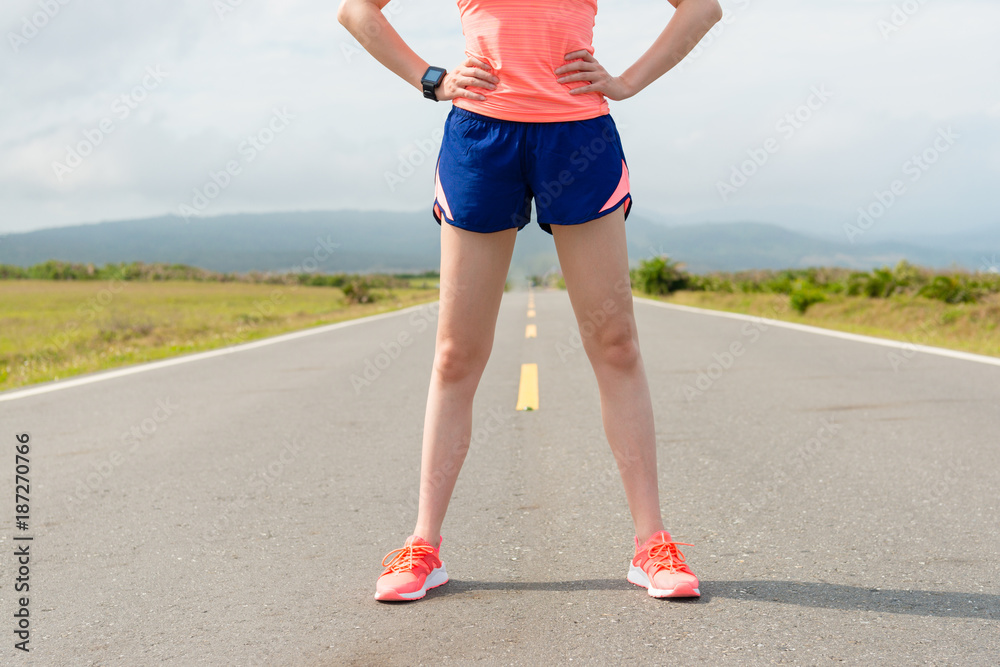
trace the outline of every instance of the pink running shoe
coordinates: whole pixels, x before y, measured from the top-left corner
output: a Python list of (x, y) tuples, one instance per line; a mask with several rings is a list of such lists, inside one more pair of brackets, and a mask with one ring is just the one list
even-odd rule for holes
[(629, 582), (647, 589), (650, 596), (658, 598), (675, 597), (700, 597), (699, 581), (686, 563), (683, 555), (676, 545), (694, 546), (686, 543), (679, 543), (672, 541), (669, 531), (664, 530), (656, 533), (644, 544), (640, 546), (636, 536), (636, 553), (632, 560), (627, 578)]
[(436, 548), (418, 535), (410, 535), (402, 548), (391, 551), (382, 559), (382, 564), (387, 567), (377, 580), (375, 600), (384, 601), (408, 601), (423, 598), (428, 590), (447, 583), (449, 579), (443, 563), (439, 557), (439, 550), (444, 537), (439, 537), (439, 543)]

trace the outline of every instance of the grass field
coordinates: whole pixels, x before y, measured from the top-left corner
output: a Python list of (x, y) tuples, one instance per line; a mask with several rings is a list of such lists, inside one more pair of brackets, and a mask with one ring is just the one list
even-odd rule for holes
[[(372, 289), (378, 300), (368, 304), (350, 304), (339, 287), (198, 281), (128, 281), (0, 280), (0, 391), (51, 380), (245, 342), (283, 333), (435, 301), (439, 295), (433, 281), (414, 280), (414, 288)], [(1000, 357), (1000, 294), (993, 294), (974, 304), (953, 304), (907, 295), (878, 299), (856, 296), (834, 295), (800, 315), (790, 307), (788, 295), (680, 290), (668, 296), (651, 296), (636, 290), (634, 294), (678, 304), (762, 316), (855, 333)]]
[(432, 280), (426, 289), (423, 281), (415, 281), (416, 289), (372, 289), (379, 298), (375, 303), (348, 304), (340, 288), (246, 283), (178, 281), (102, 281), (0, 280), (0, 390), (250, 341), (290, 331), (346, 320), (438, 300), (438, 291)]
[(677, 304), (760, 316), (854, 333), (898, 340), (913, 344), (928, 345), (1000, 357), (1000, 294), (993, 294), (975, 304), (950, 304), (935, 300), (904, 295), (881, 299), (841, 295), (829, 296), (827, 301), (812, 305), (804, 315), (799, 315), (790, 307), (788, 295), (755, 293), (749, 294), (694, 291), (679, 291), (667, 296), (654, 296), (635, 291), (636, 295)]

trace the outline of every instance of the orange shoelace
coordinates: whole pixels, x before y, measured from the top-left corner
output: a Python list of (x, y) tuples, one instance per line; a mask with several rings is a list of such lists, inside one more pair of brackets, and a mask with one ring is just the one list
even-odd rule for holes
[(685, 558), (676, 545), (694, 546), (692, 544), (684, 543), (662, 541), (649, 547), (647, 551), (649, 558), (655, 565), (653, 573), (661, 569), (665, 569), (669, 572), (680, 572), (694, 574), (685, 563)]
[(433, 547), (425, 545), (415, 545), (411, 544), (389, 552), (382, 560), (382, 565), (387, 567), (393, 572), (398, 573), (412, 570), (418, 561), (425, 555), (432, 555), (434, 551)]

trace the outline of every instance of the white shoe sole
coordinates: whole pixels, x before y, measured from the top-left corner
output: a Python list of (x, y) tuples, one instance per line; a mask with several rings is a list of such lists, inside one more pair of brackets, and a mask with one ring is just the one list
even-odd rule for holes
[(660, 598), (669, 597), (696, 597), (700, 596), (699, 588), (682, 583), (671, 589), (657, 589), (652, 587), (647, 575), (642, 569), (630, 563), (630, 568), (627, 577), (627, 581), (633, 584), (647, 589), (648, 594), (652, 597)]
[(430, 572), (425, 580), (423, 587), (419, 590), (408, 593), (395, 593), (399, 598), (380, 598), (384, 600), (402, 599), (400, 600), (412, 600), (419, 599), (425, 596), (427, 591), (448, 582), (449, 578), (443, 563), (440, 567), (435, 569)]

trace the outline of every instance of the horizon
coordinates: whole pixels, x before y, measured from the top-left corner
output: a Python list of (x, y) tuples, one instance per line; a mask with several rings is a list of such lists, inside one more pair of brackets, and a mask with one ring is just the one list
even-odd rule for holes
[[(225, 213), (188, 220), (172, 212), (147, 218), (97, 221), (0, 235), (0, 263), (26, 268), (53, 259), (66, 262), (96, 264), (130, 262), (185, 264), (217, 271), (278, 270), (321, 241), (332, 248), (348, 244), (352, 251), (339, 255), (328, 271), (374, 272), (404, 271), (436, 266), (439, 251), (436, 225), (424, 211), (315, 210)], [(1000, 245), (1000, 228), (985, 227), (975, 232), (944, 233), (925, 237), (908, 235), (893, 239), (867, 238), (852, 244), (839, 237), (824, 237), (806, 230), (760, 221), (708, 221), (674, 224), (646, 211), (635, 211), (627, 223), (630, 263), (664, 254), (688, 266), (693, 273), (763, 269), (800, 269), (808, 267), (843, 267), (867, 270), (880, 266), (894, 267), (901, 260), (934, 270), (949, 269), (996, 273), (1000, 268), (1000, 254), (987, 249)], [(519, 234), (511, 270), (558, 262), (550, 237), (538, 229)]]
[[(820, 232), (765, 220), (672, 220), (656, 212), (636, 207), (630, 215), (635, 216), (668, 228), (679, 228), (715, 225), (758, 225), (774, 227), (797, 234), (827, 242), (861, 246), (879, 244), (887, 242), (902, 242), (920, 244), (921, 239), (961, 239), (982, 234), (996, 234), (1000, 241), (1000, 227), (987, 224), (954, 232), (940, 230), (935, 233), (895, 235), (891, 232), (867, 235), (853, 244), (840, 233), (824, 235)], [(175, 218), (183, 224), (189, 224), (193, 221), (203, 222), (226, 217), (313, 214), (352, 214), (378, 215), (382, 214), (424, 216), (430, 217), (430, 213), (422, 208), (403, 210), (343, 208), (333, 209), (294, 209), (222, 212), (185, 219), (180, 213), (169, 211), (156, 215), (98, 220), (90, 220), (23, 230), (0, 232), (0, 239), (15, 235), (85, 226), (139, 222), (167, 218)]]

